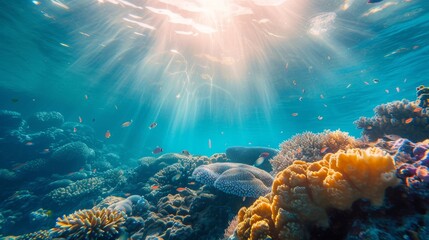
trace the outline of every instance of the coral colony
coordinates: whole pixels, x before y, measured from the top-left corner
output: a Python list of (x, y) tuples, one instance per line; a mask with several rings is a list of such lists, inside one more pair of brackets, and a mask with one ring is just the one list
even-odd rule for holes
[(38, 112), (25, 120), (20, 113), (6, 110), (0, 111), (0, 149), (1, 159), (0, 180), (2, 201), (0, 205), (0, 233), (4, 239), (184, 239), (261, 239), (284, 240), (328, 239), (429, 239), (429, 223), (429, 128), (429, 87), (418, 86), (416, 101), (403, 100), (383, 104), (374, 108), (375, 116), (361, 118), (354, 123), (362, 132), (362, 139), (357, 139), (344, 132), (327, 130), (321, 133), (304, 132), (284, 141), (279, 150), (265, 147), (231, 147), (209, 157), (189, 154), (167, 153), (157, 157), (144, 157), (134, 160), (138, 165), (126, 165), (119, 154), (118, 147), (107, 145), (95, 137), (93, 128), (80, 122), (66, 122), (60, 112)]

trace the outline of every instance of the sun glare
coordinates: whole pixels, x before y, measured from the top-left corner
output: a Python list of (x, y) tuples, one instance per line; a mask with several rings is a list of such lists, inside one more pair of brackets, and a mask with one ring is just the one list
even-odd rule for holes
[[(156, 117), (166, 112), (175, 120), (171, 122), (171, 128), (180, 129), (193, 123), (202, 116), (208, 116), (234, 121), (238, 121), (258, 106), (258, 112), (263, 112), (267, 122), (270, 118), (270, 110), (278, 99), (277, 92), (273, 79), (282, 79), (277, 68), (299, 62), (301, 69), (307, 69), (309, 73), (330, 73), (325, 70), (317, 68), (321, 60), (337, 58), (337, 62), (345, 62), (339, 57), (350, 58), (343, 55), (345, 47), (336, 40), (334, 32), (347, 31), (361, 31), (357, 29), (347, 29), (347, 23), (341, 20), (341, 14), (354, 9), (358, 1), (346, 0), (335, 3), (328, 1), (315, 2), (308, 0), (294, 1), (286, 0), (160, 0), (98, 0), (86, 10), (88, 24), (75, 30), (86, 40), (79, 44), (85, 45), (77, 65), (103, 62), (99, 79), (115, 76), (114, 88), (117, 93), (137, 95), (141, 101)], [(69, 7), (58, 0), (52, 0), (52, 4), (61, 9), (69, 11)]]

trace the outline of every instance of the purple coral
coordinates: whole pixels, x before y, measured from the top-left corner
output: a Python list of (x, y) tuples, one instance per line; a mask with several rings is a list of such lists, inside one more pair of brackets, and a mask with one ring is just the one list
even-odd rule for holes
[(258, 168), (249, 165), (236, 163), (213, 163), (215, 164), (204, 165), (196, 168), (192, 174), (198, 182), (214, 187), (226, 193), (236, 195), (242, 197), (251, 197), (256, 198), (262, 195), (269, 193), (274, 178), (267, 172)]

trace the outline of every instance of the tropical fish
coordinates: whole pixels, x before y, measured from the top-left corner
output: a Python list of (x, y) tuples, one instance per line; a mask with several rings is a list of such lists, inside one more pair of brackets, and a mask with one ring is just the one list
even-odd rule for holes
[(81, 116), (78, 117), (79, 123), (82, 123), (83, 120), (82, 120)]
[(129, 127), (132, 123), (134, 121), (131, 120), (129, 121), (127, 121), (121, 124), (122, 127)]
[(25, 143), (26, 146), (33, 146), (34, 144), (34, 143), (30, 141), (30, 142)]
[(159, 188), (159, 186), (157, 185), (153, 185), (152, 187), (151, 185), (151, 190), (158, 190)]
[(414, 119), (413, 118), (409, 118), (405, 120), (405, 124), (407, 124), (411, 123)]
[(84, 96), (85, 100), (88, 100), (88, 95), (85, 94)]
[(374, 3), (381, 2), (384, 0), (368, 0), (368, 3)]
[(270, 153), (266, 152), (262, 152), (259, 156), (259, 157), (263, 157), (264, 158), (269, 157)]
[(154, 149), (153, 149), (152, 153), (155, 154), (161, 153), (163, 150), (162, 148), (158, 146), (159, 147), (157, 147)]
[(212, 143), (211, 139), (208, 139), (208, 148), (211, 149), (212, 147)]
[(294, 117), (298, 116), (298, 113), (293, 113), (290, 115)]
[(376, 79), (376, 78), (372, 80), (375, 84), (379, 83), (379, 79)]
[(384, 137), (390, 140), (395, 141), (401, 138), (400, 136), (392, 134), (385, 134)]
[(299, 101), (302, 101), (303, 99), (302, 95), (300, 98), (299, 96)]
[(149, 129), (152, 129), (156, 127), (158, 125), (156, 124), (158, 123), (154, 122), (150, 124)]
[(182, 192), (186, 190), (186, 188), (184, 187), (179, 187), (175, 190), (178, 192)]
[(74, 134), (75, 133), (77, 132), (77, 128), (75, 126), (73, 129)]
[(400, 88), (398, 87), (396, 87), (396, 91), (399, 93), (400, 92)]
[(418, 113), (416, 112), (421, 112), (422, 110), (422, 108), (418, 107), (416, 108), (415, 108), (413, 112)]
[(330, 147), (324, 147), (320, 150), (320, 154), (321, 152), (322, 154), (326, 152), (329, 148)]
[(109, 130), (107, 130), (105, 134), (105, 138), (109, 139), (111, 136), (111, 134)]
[(255, 162), (254, 166), (259, 166), (264, 162), (265, 158), (260, 156), (260, 157), (257, 158)]
[(177, 174), (170, 179), (173, 181), (178, 181), (180, 178), (182, 174), (180, 173)]
[(182, 150), (182, 154), (186, 156), (190, 156), (190, 154), (188, 150)]
[(323, 120), (323, 116), (320, 116), (320, 115), (316, 118), (319, 120)]

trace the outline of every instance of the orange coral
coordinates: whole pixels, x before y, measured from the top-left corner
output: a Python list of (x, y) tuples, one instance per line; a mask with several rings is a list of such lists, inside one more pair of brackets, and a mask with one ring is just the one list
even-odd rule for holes
[(316, 224), (327, 227), (329, 222), (326, 208), (349, 209), (354, 201), (361, 198), (369, 199), (375, 205), (381, 205), (384, 197), (384, 191), (387, 187), (396, 185), (398, 181), (395, 175), (395, 168), (393, 158), (377, 148), (370, 148), (365, 150), (359, 149), (350, 149), (346, 151), (341, 150), (334, 154), (329, 153), (320, 161), (309, 163), (302, 161), (296, 161), (290, 166), (278, 174), (273, 182), (272, 193), (264, 197), (259, 198), (250, 208), (242, 208), (239, 213), (239, 223), (237, 227), (237, 235), (239, 239), (263, 239), (267, 238), (276, 239), (306, 239), (305, 223)]

